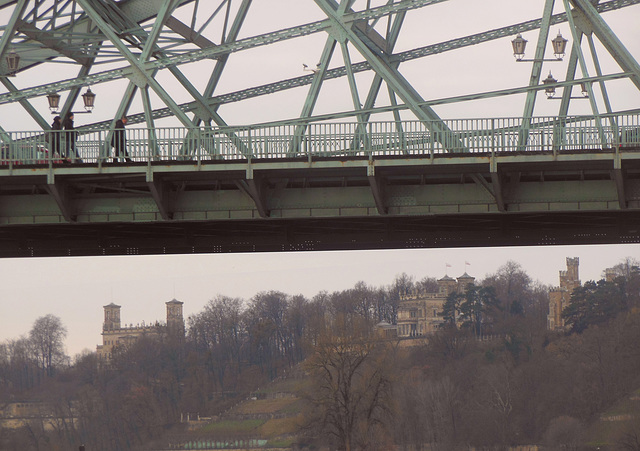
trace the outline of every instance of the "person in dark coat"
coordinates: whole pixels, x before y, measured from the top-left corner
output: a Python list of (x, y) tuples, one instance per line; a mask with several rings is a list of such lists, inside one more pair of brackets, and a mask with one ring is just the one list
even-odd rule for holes
[(77, 133), (74, 127), (74, 113), (69, 111), (66, 115), (62, 125), (64, 130), (65, 130), (66, 150), (65, 154), (66, 158), (72, 158), (81, 162), (76, 147)]
[(117, 120), (111, 142), (112, 147), (115, 149), (113, 161), (115, 163), (119, 162), (119, 158), (123, 158), (127, 163), (132, 161), (129, 157), (126, 147), (126, 137), (125, 126), (127, 122), (126, 116), (121, 117), (123, 118)]
[(61, 135), (62, 125), (60, 116), (55, 116), (53, 122), (51, 125), (51, 131), (49, 139), (51, 153), (52, 157), (56, 155), (60, 156), (60, 152), (61, 150), (60, 146), (61, 140)]

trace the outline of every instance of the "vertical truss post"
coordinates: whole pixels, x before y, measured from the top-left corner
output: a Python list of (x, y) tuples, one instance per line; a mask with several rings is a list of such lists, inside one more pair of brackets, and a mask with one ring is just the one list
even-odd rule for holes
[[(589, 76), (587, 67), (583, 52), (582, 52), (579, 33), (574, 20), (572, 11), (568, 0), (563, 0), (573, 39), (573, 47), (576, 51), (583, 78), (588, 78)], [(591, 107), (602, 144), (606, 141), (600, 118), (596, 101), (593, 95), (593, 91), (590, 82), (586, 86)]]
[[(530, 77), (529, 86), (536, 86), (540, 84), (540, 79), (542, 64), (545, 52), (545, 47), (549, 34), (550, 22), (552, 15), (555, 0), (546, 0), (540, 27), (534, 60)], [(538, 91), (532, 90), (527, 93), (523, 115), (522, 128), (519, 134), (519, 138), (518, 149), (524, 150), (527, 144), (536, 97)]]

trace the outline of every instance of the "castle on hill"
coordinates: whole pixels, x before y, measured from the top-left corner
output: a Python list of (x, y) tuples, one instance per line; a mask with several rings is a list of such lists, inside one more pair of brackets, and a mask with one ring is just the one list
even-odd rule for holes
[(437, 281), (438, 291), (434, 293), (428, 293), (420, 295), (415, 295), (407, 297), (401, 300), (398, 310), (397, 319), (397, 333), (399, 338), (417, 337), (432, 334), (443, 324), (444, 320), (442, 313), (444, 304), (451, 293), (464, 293), (469, 285), (475, 285), (475, 278), (469, 275), (466, 272), (456, 279), (446, 275)]
[[(562, 317), (562, 311), (569, 305), (573, 291), (582, 285), (579, 276), (579, 257), (572, 258), (566, 257), (566, 268), (568, 269), (559, 271), (559, 286), (552, 288), (549, 293), (549, 312), (547, 318), (547, 326), (549, 330), (564, 330), (565, 323)], [(616, 272), (614, 268), (606, 268), (604, 272), (605, 280), (609, 282), (613, 282), (616, 276)]]
[(107, 362), (113, 358), (113, 349), (119, 346), (125, 347), (131, 345), (142, 336), (159, 338), (169, 336), (184, 338), (185, 334), (185, 325), (183, 315), (183, 302), (174, 299), (166, 303), (166, 325), (156, 321), (154, 324), (146, 325), (144, 323), (135, 325), (121, 325), (121, 306), (112, 303), (103, 307), (104, 309), (104, 320), (102, 332), (103, 340), (102, 345), (97, 345), (97, 355), (100, 361)]
[[(397, 318), (397, 334), (398, 338), (420, 337), (434, 333), (444, 322), (443, 313), (443, 307), (449, 295), (453, 293), (464, 293), (468, 286), (475, 284), (475, 278), (465, 273), (456, 279), (446, 275), (437, 281), (438, 289), (437, 293), (430, 293), (408, 296), (400, 301)], [(565, 323), (561, 312), (569, 305), (574, 289), (581, 286), (579, 275), (579, 257), (566, 257), (566, 270), (559, 271), (559, 285), (550, 289), (549, 294), (549, 308), (547, 318), (547, 329), (552, 330), (564, 330)], [(605, 271), (607, 280), (613, 280), (615, 274), (614, 269), (610, 268)]]

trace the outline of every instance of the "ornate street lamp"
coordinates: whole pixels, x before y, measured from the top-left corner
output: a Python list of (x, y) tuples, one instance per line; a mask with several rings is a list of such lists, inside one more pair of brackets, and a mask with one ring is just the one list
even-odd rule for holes
[(510, 41), (512, 42), (513, 54), (517, 61), (521, 61), (524, 56), (525, 52), (526, 45), (528, 41), (523, 38), (519, 32), (514, 40)]
[(16, 51), (11, 51), (6, 57), (6, 61), (10, 77), (11, 76), (15, 76), (15, 72), (19, 69), (20, 55), (15, 52)]
[(6, 74), (0, 74), (0, 77), (15, 77), (18, 69), (19, 69), (20, 55), (15, 52), (16, 51), (12, 51), (6, 55), (5, 59), (8, 71)]
[(47, 95), (48, 105), (49, 103), (49, 108), (52, 113), (53, 114), (57, 114), (58, 112), (59, 107), (60, 95), (54, 92), (52, 92)]
[(91, 91), (90, 87), (88, 87), (86, 93), (82, 94), (84, 105), (86, 112), (91, 113), (94, 107), (94, 105), (96, 94), (95, 94)]
[(547, 98), (553, 98), (555, 94), (555, 86), (554, 86), (557, 82), (557, 80), (552, 76), (551, 71), (550, 71), (546, 79), (543, 80), (543, 84), (546, 86), (545, 91)]
[(568, 40), (562, 37), (559, 31), (558, 34), (551, 42), (554, 50), (554, 55), (558, 60), (562, 60), (565, 54), (565, 51)]

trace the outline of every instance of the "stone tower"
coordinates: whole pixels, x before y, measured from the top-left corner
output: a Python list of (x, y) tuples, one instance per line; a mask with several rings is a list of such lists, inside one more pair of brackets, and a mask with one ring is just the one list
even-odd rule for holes
[(560, 281), (560, 287), (566, 288), (570, 294), (576, 287), (580, 286), (579, 273), (579, 257), (573, 258), (566, 258), (567, 271), (560, 271), (559, 275)]
[(457, 281), (450, 276), (446, 275), (442, 278), (437, 280), (438, 290), (439, 294), (446, 298), (450, 294), (456, 291), (457, 287)]
[(462, 275), (457, 278), (457, 284), (458, 282), (457, 288), (459, 293), (464, 294), (466, 293), (468, 288), (471, 286), (475, 285), (475, 278), (471, 276), (469, 276), (466, 272)]
[(112, 331), (117, 330), (121, 328), (120, 317), (120, 312), (121, 306), (117, 305), (112, 302), (111, 304), (104, 306), (104, 316), (103, 331)]
[(167, 318), (166, 318), (168, 334), (173, 335), (184, 336), (185, 331), (185, 327), (183, 315), (183, 302), (174, 299), (166, 303), (166, 312)]
[(579, 258), (566, 258), (567, 269), (559, 272), (559, 279), (560, 285), (550, 290), (549, 297), (548, 330), (564, 329), (564, 321), (562, 318), (562, 312), (569, 304), (572, 292), (581, 285), (579, 278)]

